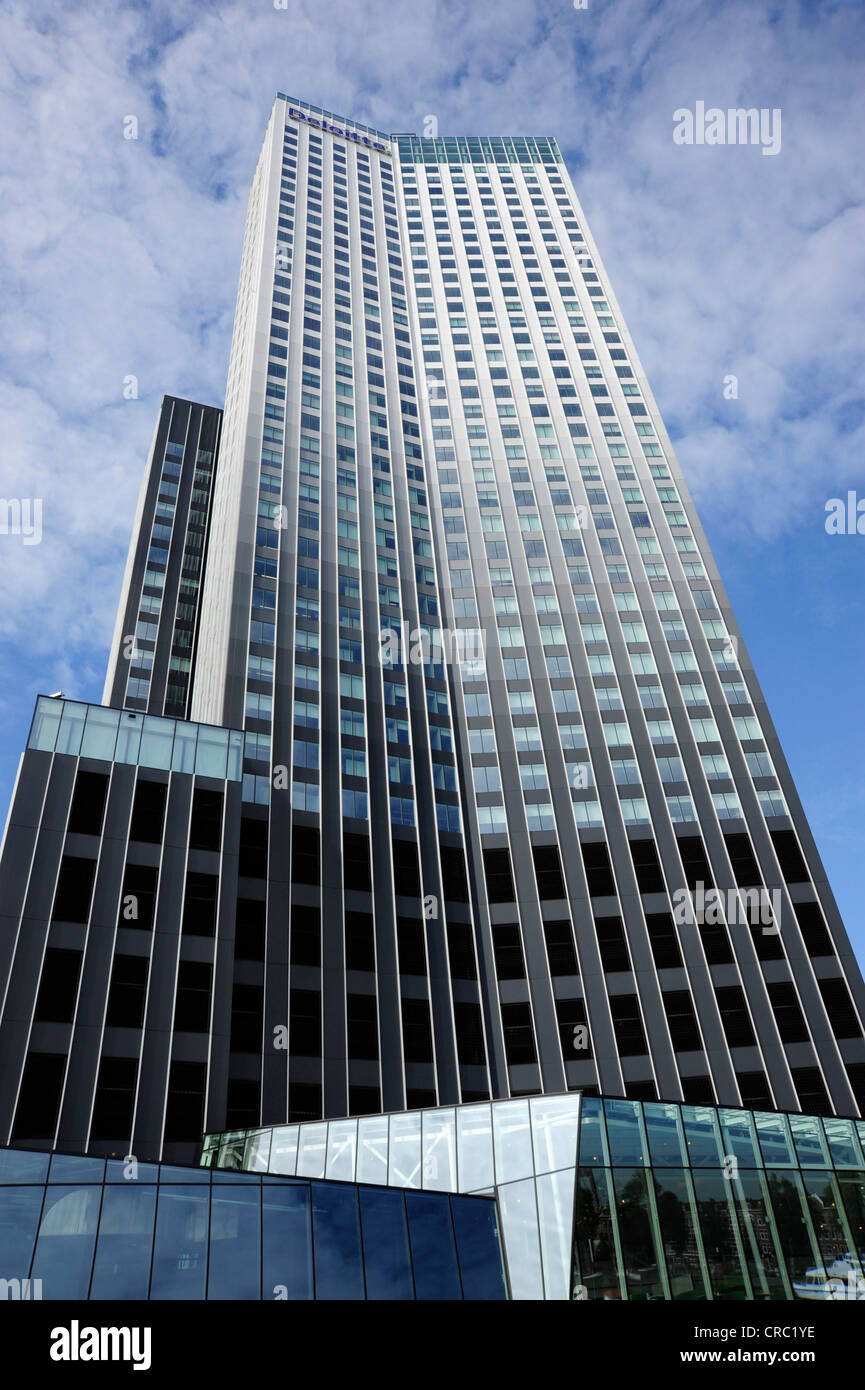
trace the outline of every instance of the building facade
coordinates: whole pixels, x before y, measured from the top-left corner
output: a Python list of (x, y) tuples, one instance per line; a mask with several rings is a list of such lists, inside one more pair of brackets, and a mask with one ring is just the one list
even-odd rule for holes
[(384, 134), (281, 94), (274, 104), (250, 194), (224, 410), (165, 397), (142, 488), (101, 706), (40, 696), (0, 855), (0, 1144), (154, 1163), (196, 1163), (204, 1135), (554, 1097), (677, 1106), (856, 1119), (865, 1100), (865, 989), (744, 644), (668, 437), (554, 139), (532, 137), (431, 139)]

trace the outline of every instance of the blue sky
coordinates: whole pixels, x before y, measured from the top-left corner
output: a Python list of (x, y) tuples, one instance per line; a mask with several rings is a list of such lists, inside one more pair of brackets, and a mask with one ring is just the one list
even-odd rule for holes
[[(579, 11), (567, 0), (438, 3), (296, 0), (279, 10), (272, 1), (11, 3), (4, 6), (0, 85), (0, 248), (4, 286), (0, 304), (0, 497), (43, 498), (42, 544), (0, 534), (0, 812), (7, 803), (37, 690), (98, 700), (139, 485), (159, 403), (165, 392), (222, 403), (247, 192), (272, 99), (278, 88), (385, 130), (418, 130), (434, 114), (440, 133), (549, 133), (557, 136), (713, 546), (854, 945), (865, 960), (862, 848), (865, 819), (865, 733), (862, 720), (865, 536), (825, 534), (825, 503), (852, 490), (865, 498), (863, 285), (865, 190), (860, 131), (865, 127), (865, 11), (860, 4), (746, 0), (591, 0)], [(782, 110), (782, 151), (764, 158), (759, 147), (676, 145), (673, 112), (697, 103)], [(738, 377), (738, 399), (724, 399), (724, 377)], [(138, 119), (138, 140), (123, 139), (127, 116)], [(138, 399), (123, 399), (127, 376), (138, 378)]]

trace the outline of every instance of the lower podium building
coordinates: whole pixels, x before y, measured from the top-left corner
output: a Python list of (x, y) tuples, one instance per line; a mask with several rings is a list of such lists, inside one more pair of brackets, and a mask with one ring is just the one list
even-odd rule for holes
[(14, 1149), (0, 1150), (0, 1261), (7, 1298), (171, 1300), (790, 1300), (865, 1299), (865, 1122), (832, 1118), (568, 1095), (549, 1096), (207, 1135), (199, 1168)]

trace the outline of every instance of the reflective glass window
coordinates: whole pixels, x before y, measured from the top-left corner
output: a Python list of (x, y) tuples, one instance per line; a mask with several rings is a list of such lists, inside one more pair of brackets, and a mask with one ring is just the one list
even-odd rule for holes
[(820, 1118), (803, 1115), (792, 1115), (788, 1117), (799, 1164), (804, 1167), (830, 1167), (830, 1161)]
[(534, 1170), (528, 1099), (494, 1103), (492, 1107), (496, 1184), (506, 1183), (529, 1177)]
[(838, 1168), (863, 1168), (863, 1158), (854, 1122), (850, 1119), (823, 1117), (823, 1124), (833, 1164)]
[[(629, 1300), (642, 1300), (664, 1298), (664, 1287), (659, 1260), (659, 1251), (654, 1238), (654, 1222), (647, 1191), (647, 1174), (642, 1167), (612, 1169), (616, 1194), (616, 1215)], [(611, 1126), (611, 1146), (613, 1142), (613, 1131)]]
[(646, 1102), (643, 1107), (652, 1165), (682, 1167), (687, 1164), (684, 1134), (679, 1107), (673, 1104), (657, 1102)]
[(163, 1185), (159, 1188), (150, 1298), (157, 1300), (186, 1300), (203, 1299), (205, 1295), (207, 1244), (210, 1189)]
[(416, 1188), (421, 1187), (421, 1118), (419, 1113), (394, 1114), (390, 1118), (389, 1147), (389, 1183), (394, 1186)]
[(581, 1105), (579, 1162), (581, 1167), (609, 1164), (609, 1158), (602, 1100), (595, 1097), (583, 1097)]
[(720, 1142), (720, 1134), (716, 1110), (709, 1107), (682, 1105), (682, 1112), (689, 1160), (692, 1167), (712, 1167), (719, 1168), (723, 1166), (723, 1154)]
[(0, 1149), (0, 1184), (39, 1183), (44, 1181), (48, 1172), (49, 1154), (5, 1149)]
[(580, 1169), (577, 1182), (575, 1223), (577, 1268), (577, 1283), (585, 1287), (587, 1299), (592, 1301), (617, 1300), (621, 1297), (616, 1253), (613, 1210), (615, 1203), (611, 1182), (610, 1170), (602, 1167)]
[(90, 1297), (94, 1299), (147, 1299), (150, 1279), (157, 1192), (156, 1185), (129, 1182), (124, 1185), (111, 1185), (105, 1189), (100, 1218)]
[(430, 1300), (452, 1300), (461, 1298), (461, 1289), (449, 1200), (445, 1194), (421, 1193), (409, 1191), (405, 1195), (409, 1226), (411, 1251), (417, 1299)]
[(260, 1266), (261, 1187), (257, 1184), (225, 1185), (213, 1191), (209, 1243), (208, 1300), (256, 1300), (261, 1297)]
[(102, 1189), (98, 1186), (77, 1185), (47, 1188), (32, 1272), (32, 1276), (43, 1280), (43, 1298), (58, 1299), (87, 1299)]
[(331, 1121), (328, 1127), (329, 1133), (328, 1138), (325, 1176), (329, 1179), (350, 1181), (354, 1180), (356, 1164), (357, 1130), (357, 1120), (351, 1119), (340, 1121)]
[(501, 1235), (506, 1258), (512, 1298), (537, 1300), (543, 1298), (543, 1285), (535, 1185), (534, 1178), (502, 1185), (498, 1190)]
[(411, 1300), (414, 1293), (404, 1196), (402, 1192), (391, 1189), (361, 1187), (359, 1191), (363, 1248), (366, 1279), (366, 1297), (372, 1300)]
[(358, 1193), (355, 1187), (335, 1184), (312, 1183), (313, 1239), (316, 1299), (328, 1300), (363, 1299), (364, 1285), (358, 1212)]
[(387, 1183), (388, 1165), (388, 1116), (367, 1116), (359, 1119), (358, 1132), (357, 1181), (383, 1185)]
[(570, 1289), (575, 1173), (573, 1168), (540, 1175), (536, 1180), (536, 1189), (539, 1231), (546, 1300), (569, 1300)]
[(269, 1163), (269, 1169), (272, 1173), (283, 1174), (294, 1176), (296, 1170), (298, 1139), (298, 1126), (277, 1126), (272, 1132), (272, 1140)]
[(264, 1300), (312, 1300), (314, 1287), (313, 1280), (310, 1192), (308, 1183), (266, 1185), (262, 1186), (262, 1287)]
[(301, 1125), (300, 1130), (297, 1169), (297, 1176), (324, 1178), (327, 1141), (327, 1123)]
[(739, 1229), (731, 1199), (730, 1184), (720, 1167), (716, 1172), (705, 1169), (693, 1172), (693, 1179), (706, 1258), (715, 1299), (727, 1301), (747, 1299), (752, 1297), (743, 1266)]
[(655, 1174), (655, 1195), (661, 1239), (666, 1262), (671, 1298), (677, 1300), (707, 1299), (708, 1294), (701, 1256), (701, 1248), (696, 1217), (696, 1208), (690, 1175), (685, 1169), (666, 1168)]
[(455, 1196), (450, 1199), (464, 1299), (469, 1300), (502, 1300), (507, 1298), (494, 1201)]
[(489, 1105), (478, 1105), (457, 1109), (457, 1129), (458, 1183), (461, 1192), (477, 1191), (494, 1185), (494, 1177), (491, 1109)]
[(767, 1112), (756, 1112), (754, 1118), (763, 1161), (767, 1166), (784, 1167), (795, 1165), (796, 1160), (786, 1116)]
[(174, 731), (174, 720), (148, 715), (144, 719), (139, 759), (141, 764), (149, 767), (168, 770), (171, 766), (171, 760)]
[(647, 1160), (646, 1144), (643, 1135), (639, 1103), (634, 1100), (604, 1100), (604, 1105), (610, 1149), (610, 1157), (613, 1165), (624, 1165), (645, 1164)]
[(88, 709), (81, 746), (81, 756), (111, 761), (113, 759), (120, 716), (118, 711), (91, 705)]
[(457, 1190), (456, 1161), (456, 1134), (455, 1113), (453, 1109), (422, 1111), (422, 1186), (428, 1190), (453, 1192)]
[(41, 1186), (0, 1187), (0, 1276), (9, 1279), (25, 1279), (28, 1275), (42, 1207), (43, 1190)]
[(535, 1172), (542, 1173), (576, 1166), (579, 1131), (579, 1109), (580, 1101), (578, 1096), (550, 1097), (536, 1097), (530, 1100)]

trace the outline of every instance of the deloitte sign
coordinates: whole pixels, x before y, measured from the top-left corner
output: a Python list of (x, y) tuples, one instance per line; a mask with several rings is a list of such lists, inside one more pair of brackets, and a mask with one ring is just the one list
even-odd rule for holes
[(350, 130), (329, 122), (324, 118), (316, 117), (289, 105), (287, 109), (288, 116), (316, 128), (388, 155), (390, 151), (386, 145)]

